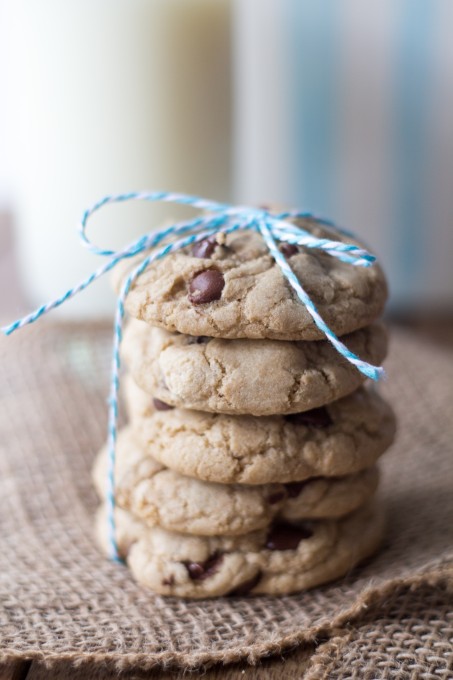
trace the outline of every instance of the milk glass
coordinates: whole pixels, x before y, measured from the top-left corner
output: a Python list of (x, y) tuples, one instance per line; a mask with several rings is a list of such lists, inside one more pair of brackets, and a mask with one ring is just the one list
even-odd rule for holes
[[(101, 263), (78, 245), (75, 227), (84, 209), (106, 194), (146, 189), (190, 192), (221, 200), (230, 199), (230, 0), (53, 0), (13, 0), (7, 7), (10, 89), (7, 100), (13, 111), (12, 142), (14, 153), (14, 214), (18, 237), (20, 271), (30, 304), (38, 304), (58, 295)], [(89, 231), (96, 242), (117, 248), (166, 220), (193, 213), (161, 203), (107, 207), (102, 215), (94, 217)], [(113, 297), (106, 282), (100, 282), (61, 309), (66, 316), (82, 318), (112, 315)]]

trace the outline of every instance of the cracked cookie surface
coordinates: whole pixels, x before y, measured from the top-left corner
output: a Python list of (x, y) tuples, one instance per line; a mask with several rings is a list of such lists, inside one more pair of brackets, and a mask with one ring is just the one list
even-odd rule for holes
[[(233, 537), (199, 537), (170, 532), (157, 527), (145, 530), (144, 534), (127, 542), (127, 560), (136, 581), (162, 595), (197, 598), (231, 595), (258, 594), (286, 594), (314, 587), (342, 576), (377, 550), (383, 534), (383, 512), (372, 505), (368, 504), (345, 518), (288, 524), (277, 523), (267, 529)], [(99, 521), (97, 527), (100, 542), (104, 541), (105, 526)], [(118, 525), (118, 533), (123, 536), (128, 531)], [(119, 524), (125, 519), (125, 513), (119, 517)]]
[[(119, 433), (116, 454), (116, 501), (121, 508), (129, 511), (148, 526), (160, 526), (168, 530), (203, 536), (222, 535), (240, 535), (268, 526), (275, 517), (294, 520), (338, 517), (351, 512), (371, 498), (376, 489), (378, 481), (377, 467), (370, 468), (356, 474), (343, 477), (309, 479), (301, 483), (283, 484), (248, 485), (212, 483), (191, 478), (166, 468), (154, 461), (145, 448), (141, 447), (132, 428), (126, 428)], [(107, 468), (107, 447), (98, 454), (93, 471), (93, 479), (100, 498), (105, 499)]]
[[(253, 232), (241, 232), (228, 235), (225, 244), (187, 250), (171, 254), (151, 265), (136, 281), (126, 300), (126, 309), (134, 317), (170, 330), (188, 334), (227, 338), (237, 338), (295, 340), (322, 340), (324, 336), (283, 276), (260, 236)], [(370, 324), (381, 315), (387, 296), (387, 287), (384, 275), (378, 264), (366, 268), (345, 263), (320, 250), (298, 247), (297, 252), (289, 254), (288, 262), (325, 321), (337, 335), (344, 335)], [(194, 279), (207, 270), (212, 270), (223, 279), (220, 296), (201, 297), (210, 301), (203, 304), (195, 304), (191, 289)], [(299, 221), (300, 226), (316, 236), (351, 243), (351, 239), (309, 220)], [(132, 264), (125, 262), (116, 274), (114, 282), (117, 289)]]
[[(340, 355), (328, 341), (310, 342), (288, 342), (273, 340), (228, 340), (184, 335), (149, 326), (143, 322), (132, 320), (126, 329), (123, 344), (123, 355), (134, 379), (140, 387), (160, 400), (173, 406), (210, 412), (234, 414), (248, 414), (258, 416), (299, 412), (327, 404), (355, 390), (366, 380), (356, 368)], [(344, 337), (345, 344), (361, 358), (374, 364), (380, 364), (387, 353), (387, 334), (381, 324), (374, 324)]]
[(151, 456), (167, 467), (188, 476), (221, 483), (262, 484), (275, 482), (284, 483), (299, 481), (315, 476), (329, 477), (353, 474), (373, 465), (392, 443), (396, 427), (395, 417), (392, 408), (373, 390), (361, 388), (352, 394), (313, 412), (284, 416), (253, 417), (249, 416), (233, 416), (177, 409), (162, 411), (153, 411), (152, 399), (130, 381), (126, 395), (129, 413), (136, 415), (133, 419), (137, 437)]

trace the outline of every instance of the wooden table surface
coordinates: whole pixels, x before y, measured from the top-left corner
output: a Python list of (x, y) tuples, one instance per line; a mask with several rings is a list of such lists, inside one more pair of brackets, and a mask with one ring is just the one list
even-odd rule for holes
[(293, 680), (300, 680), (303, 676), (315, 647), (310, 647), (297, 650), (291, 654), (283, 657), (268, 659), (253, 667), (245, 664), (222, 667), (216, 666), (204, 672), (170, 671), (166, 672), (161, 670), (144, 672), (139, 669), (129, 672), (118, 673), (112, 669), (94, 668), (85, 665), (81, 668), (74, 668), (65, 663), (50, 669), (40, 662), (13, 662), (0, 666), (0, 680), (114, 680), (156, 680), (188, 680), (192, 677), (203, 677), (203, 680), (278, 680), (282, 678)]
[[(284, 655), (263, 660), (255, 668), (245, 664), (214, 667), (205, 672), (169, 671), (158, 670), (150, 672), (143, 672), (138, 668), (131, 672), (119, 673), (113, 669), (86, 666), (75, 668), (66, 663), (62, 663), (49, 669), (44, 663), (35, 661), (18, 661), (0, 665), (0, 680), (110, 680), (114, 678), (121, 680), (145, 679), (176, 680), (181, 678), (202, 677), (206, 680), (234, 680), (238, 678), (250, 680), (276, 680), (282, 678), (292, 680), (301, 679), (316, 648), (312, 645), (298, 648)], [(11, 321), (26, 310), (26, 303), (22, 296), (18, 277), (9, 216), (0, 215), (0, 322)], [(444, 346), (453, 348), (453, 310), (448, 310), (444, 314), (428, 315), (424, 311), (398, 318), (394, 321), (411, 328), (421, 336)]]

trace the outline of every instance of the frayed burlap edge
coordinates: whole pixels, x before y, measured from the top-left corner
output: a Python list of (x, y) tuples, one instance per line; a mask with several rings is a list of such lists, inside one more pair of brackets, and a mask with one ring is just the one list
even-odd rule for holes
[[(329, 638), (321, 641), (310, 655), (308, 667), (304, 675), (304, 680), (344, 680), (357, 677), (366, 680), (371, 680), (378, 677), (393, 678), (449, 678), (453, 677), (453, 656), (450, 637), (451, 625), (446, 611), (450, 611), (453, 603), (452, 570), (450, 569), (442, 580), (421, 578), (417, 584), (409, 586), (404, 582), (398, 587), (390, 587), (385, 597), (373, 603), (376, 608), (370, 607), (366, 615), (332, 632)], [(395, 603), (405, 599), (407, 604), (395, 612)], [(437, 600), (435, 607), (428, 605), (431, 599)]]
[(192, 654), (173, 652), (155, 653), (151, 656), (146, 654), (122, 654), (121, 658), (117, 653), (56, 653), (40, 650), (32, 650), (22, 653), (10, 649), (0, 650), (0, 663), (29, 660), (42, 662), (46, 667), (51, 668), (58, 663), (66, 662), (78, 667), (88, 664), (106, 664), (117, 671), (135, 670), (139, 668), (144, 671), (160, 668), (165, 670), (169, 670), (183, 667), (189, 671), (206, 669), (218, 664), (230, 664), (242, 661), (254, 666), (268, 656), (289, 652), (300, 645), (315, 645), (315, 650), (310, 665), (310, 671), (306, 678), (312, 680), (324, 677), (323, 673), (327, 667), (326, 656), (331, 660), (332, 650), (341, 647), (351, 634), (351, 627), (359, 626), (364, 615), (369, 619), (371, 610), (378, 610), (382, 603), (399, 588), (404, 587), (412, 591), (422, 586), (442, 589), (447, 593), (453, 595), (453, 561), (449, 561), (408, 577), (397, 578), (377, 586), (370, 585), (354, 603), (351, 607), (342, 611), (327, 625), (316, 626), (281, 638), (278, 642), (256, 643), (243, 648), (221, 652), (212, 651)]

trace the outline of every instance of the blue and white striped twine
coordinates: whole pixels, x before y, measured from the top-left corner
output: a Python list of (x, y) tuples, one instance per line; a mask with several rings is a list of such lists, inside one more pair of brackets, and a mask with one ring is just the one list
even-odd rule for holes
[[(7, 336), (20, 328), (32, 323), (51, 310), (59, 306), (86, 288), (94, 281), (113, 268), (122, 260), (148, 251), (157, 246), (161, 246), (146, 256), (129, 274), (123, 283), (118, 297), (115, 317), (109, 407), (108, 436), (108, 465), (106, 502), (108, 514), (109, 551), (112, 559), (122, 563), (116, 539), (115, 522), (115, 454), (117, 433), (120, 356), (125, 299), (134, 282), (152, 262), (176, 251), (219, 233), (227, 234), (237, 230), (253, 230), (260, 233), (285, 278), (312, 317), (314, 322), (341, 355), (367, 377), (377, 381), (383, 374), (383, 369), (363, 361), (346, 347), (325, 323), (308, 295), (305, 291), (278, 247), (277, 242), (284, 242), (309, 248), (320, 249), (353, 266), (369, 267), (377, 259), (365, 250), (355, 245), (327, 239), (320, 239), (286, 220), (290, 218), (312, 218), (337, 230), (342, 231), (331, 222), (317, 217), (313, 214), (292, 211), (273, 215), (265, 210), (240, 206), (236, 207), (182, 194), (163, 192), (136, 192), (105, 197), (85, 212), (79, 227), (79, 233), (82, 244), (95, 254), (108, 258), (107, 262), (81, 282), (56, 299), (43, 305), (30, 314), (1, 329)], [(105, 205), (133, 200), (172, 202), (191, 206), (209, 212), (194, 219), (176, 223), (161, 230), (151, 232), (136, 240), (120, 251), (109, 250), (98, 247), (87, 238), (86, 231), (88, 219)]]

